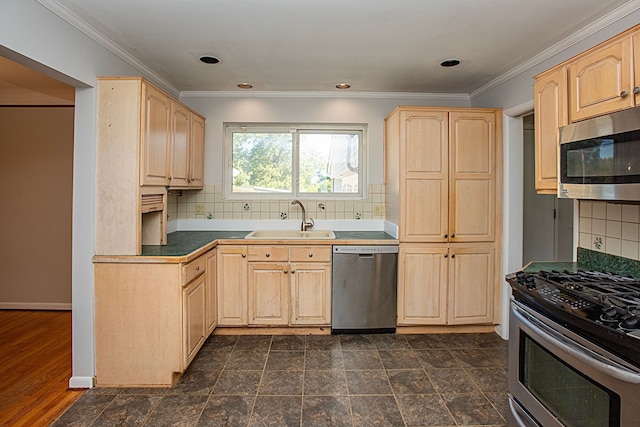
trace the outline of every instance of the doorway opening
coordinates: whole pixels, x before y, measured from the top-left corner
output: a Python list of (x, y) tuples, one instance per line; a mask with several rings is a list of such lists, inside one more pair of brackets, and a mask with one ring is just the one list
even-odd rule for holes
[(573, 257), (573, 199), (560, 199), (554, 194), (537, 194), (535, 188), (535, 139), (534, 114), (523, 115), (523, 266), (532, 261), (571, 261)]

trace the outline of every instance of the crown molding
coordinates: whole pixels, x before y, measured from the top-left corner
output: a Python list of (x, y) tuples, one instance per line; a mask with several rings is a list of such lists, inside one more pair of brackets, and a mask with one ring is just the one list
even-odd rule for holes
[(170, 93), (175, 96), (179, 95), (180, 90), (167, 80), (159, 75), (145, 64), (130, 54), (104, 35), (91, 26), (68, 9), (60, 4), (57, 0), (35, 0), (42, 5), (83, 33), (124, 61), (139, 71), (144, 75)]
[(149, 78), (164, 89), (176, 96), (207, 98), (227, 98), (231, 97), (244, 98), (260, 97), (269, 98), (357, 98), (382, 99), (401, 98), (469, 101), (491, 90), (581, 41), (640, 8), (640, 0), (631, 0), (561, 41), (468, 94), (458, 93), (415, 93), (393, 92), (348, 92), (322, 91), (252, 91), (248, 92), (226, 91), (181, 91), (175, 86), (87, 23), (62, 5), (56, 0), (35, 0), (61, 18)]
[(320, 91), (218, 91), (180, 91), (180, 97), (203, 98), (347, 98), (392, 99), (403, 98), (445, 100), (466, 101), (470, 101), (469, 95), (462, 93), (420, 93), (398, 92), (352, 92)]
[(578, 43), (588, 37), (603, 29), (633, 12), (640, 9), (640, 0), (631, 0), (599, 19), (587, 25), (583, 28), (537, 55), (522, 63), (488, 83), (470, 93), (470, 99), (473, 99), (504, 83), (514, 77)]

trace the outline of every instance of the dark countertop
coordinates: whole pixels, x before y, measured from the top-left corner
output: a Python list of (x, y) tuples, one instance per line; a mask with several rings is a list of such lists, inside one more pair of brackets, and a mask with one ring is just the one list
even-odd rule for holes
[[(273, 244), (274, 240), (243, 240), (250, 231), (177, 231), (167, 235), (167, 245), (142, 245), (142, 257), (182, 257), (190, 254), (216, 242), (223, 241), (228, 244), (242, 242), (248, 244)], [(276, 241), (282, 244), (347, 244), (351, 243), (394, 244), (398, 241), (384, 231), (335, 231), (336, 240), (288, 240)]]
[(142, 256), (183, 256), (189, 254), (198, 249), (215, 241), (225, 239), (243, 239), (250, 231), (178, 231), (167, 234), (167, 245), (142, 245)]

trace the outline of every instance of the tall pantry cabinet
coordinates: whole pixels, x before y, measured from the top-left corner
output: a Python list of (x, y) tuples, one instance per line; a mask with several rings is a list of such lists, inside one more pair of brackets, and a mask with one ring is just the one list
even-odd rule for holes
[(501, 110), (489, 109), (417, 107), (397, 107), (385, 120), (385, 147), (386, 221), (397, 225), (400, 244), (398, 275), (398, 326), (494, 324), (499, 322), (499, 297), (502, 163)]

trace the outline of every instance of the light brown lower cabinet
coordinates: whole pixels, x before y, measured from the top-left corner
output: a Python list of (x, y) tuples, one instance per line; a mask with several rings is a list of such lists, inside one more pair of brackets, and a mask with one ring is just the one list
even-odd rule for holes
[(183, 288), (182, 294), (183, 312), (183, 337), (184, 341), (183, 348), (183, 366), (188, 366), (195, 356), (208, 335), (205, 322), (206, 314), (206, 288), (204, 275), (202, 275)]
[(291, 316), (289, 321), (290, 325), (330, 325), (331, 319), (331, 264), (326, 262), (321, 262), (317, 263), (291, 263)]
[(289, 265), (286, 263), (262, 263), (250, 262), (248, 269), (248, 286), (249, 292), (247, 304), (249, 314), (248, 325), (288, 325), (289, 321), (288, 309), (289, 307)]
[(217, 279), (217, 250), (212, 250), (206, 253), (206, 269), (207, 273), (206, 278), (206, 295), (207, 299), (206, 308), (206, 326), (207, 336), (211, 334), (217, 325), (217, 291), (216, 287)]
[(210, 333), (211, 324), (207, 325), (207, 313), (215, 309), (210, 306), (212, 299), (211, 290), (215, 288), (215, 281), (211, 281), (207, 270), (208, 260), (215, 260), (215, 248), (188, 263), (150, 262), (118, 262), (108, 257), (96, 257), (94, 264), (96, 385), (100, 387), (138, 387), (171, 386), (187, 368)]
[(217, 248), (217, 304), (218, 326), (245, 326), (248, 324), (247, 303), (247, 254), (247, 246), (241, 245), (219, 245)]
[(259, 245), (240, 246), (232, 245), (219, 245), (218, 250), (218, 326), (328, 326), (331, 320), (331, 246), (316, 245), (312, 246), (282, 245), (275, 246)]
[(497, 322), (496, 308), (497, 286), (495, 250), (493, 244), (451, 245), (401, 244), (399, 251), (398, 298), (398, 325), (403, 326), (430, 325), (457, 325), (490, 324)]

